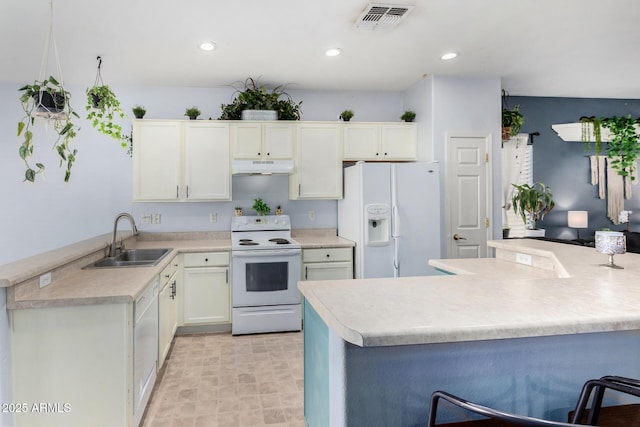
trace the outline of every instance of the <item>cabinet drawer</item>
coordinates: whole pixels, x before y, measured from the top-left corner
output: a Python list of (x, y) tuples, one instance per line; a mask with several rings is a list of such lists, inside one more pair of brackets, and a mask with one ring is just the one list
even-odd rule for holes
[(161, 289), (166, 284), (175, 273), (178, 268), (178, 258), (174, 257), (166, 267), (162, 271), (160, 274), (160, 283)]
[(229, 252), (204, 252), (202, 253), (190, 253), (184, 254), (183, 263), (183, 267), (196, 267), (219, 266), (227, 266), (229, 263)]
[(332, 248), (310, 249), (303, 249), (303, 262), (321, 262), (344, 261), (352, 261), (352, 248), (348, 247), (349, 248)]

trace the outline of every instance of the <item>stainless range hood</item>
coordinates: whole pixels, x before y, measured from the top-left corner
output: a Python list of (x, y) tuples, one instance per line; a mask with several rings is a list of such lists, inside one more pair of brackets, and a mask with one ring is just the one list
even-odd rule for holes
[(294, 169), (294, 164), (293, 160), (232, 160), (232, 175), (239, 175), (260, 174), (264, 175), (281, 174), (292, 174)]

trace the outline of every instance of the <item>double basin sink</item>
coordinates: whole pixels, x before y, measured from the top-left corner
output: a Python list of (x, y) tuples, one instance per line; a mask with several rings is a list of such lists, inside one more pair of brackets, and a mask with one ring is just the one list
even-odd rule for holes
[(160, 249), (132, 249), (126, 250), (113, 257), (106, 257), (96, 261), (84, 267), (84, 269), (109, 268), (137, 267), (146, 266), (155, 266), (173, 249), (167, 248), (162, 248)]

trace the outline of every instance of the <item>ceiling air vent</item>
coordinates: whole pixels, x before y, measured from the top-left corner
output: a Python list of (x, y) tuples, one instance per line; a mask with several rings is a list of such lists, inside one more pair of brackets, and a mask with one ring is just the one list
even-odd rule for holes
[(354, 28), (358, 30), (366, 30), (371, 31), (376, 30), (386, 30), (394, 28), (415, 6), (380, 4), (369, 4), (363, 13), (355, 23)]

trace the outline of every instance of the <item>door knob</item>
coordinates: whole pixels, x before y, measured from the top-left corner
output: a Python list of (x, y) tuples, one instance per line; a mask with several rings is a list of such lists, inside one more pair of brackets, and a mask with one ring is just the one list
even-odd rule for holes
[(458, 240), (466, 240), (466, 238), (459, 236), (461, 235), (455, 234), (454, 233), (453, 239), (457, 241)]

